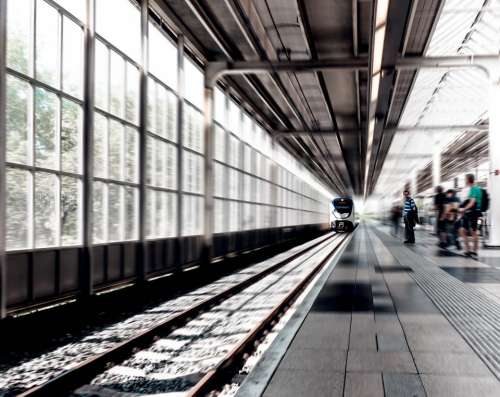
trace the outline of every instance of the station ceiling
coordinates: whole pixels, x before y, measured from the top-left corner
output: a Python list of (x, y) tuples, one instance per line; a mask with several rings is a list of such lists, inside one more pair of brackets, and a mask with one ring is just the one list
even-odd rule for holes
[[(220, 81), (229, 87), (230, 93), (241, 100), (270, 131), (281, 132), (280, 141), (335, 192), (355, 195), (370, 194), (377, 187), (383, 189), (376, 181), (387, 179), (387, 166), (384, 174), (384, 166), (400, 124), (406, 110), (419, 73), (412, 69), (395, 70), (396, 61), (403, 56), (422, 56), (428, 51), (445, 3), (453, 3), (457, 0), (174, 0), (151, 0), (159, 16), (179, 34), (184, 34), (190, 51), (202, 61), (270, 61), (279, 62), (360, 58), (366, 61), (366, 68), (306, 71), (302, 70), (226, 76)], [(385, 31), (378, 94), (373, 102), (374, 40), (378, 26), (377, 5), (388, 4), (384, 27)], [(476, 0), (471, 0), (471, 15), (477, 14), (488, 0), (482, 0), (476, 5)], [(368, 132), (371, 120), (375, 121), (371, 137)], [(463, 36), (470, 32), (466, 29), (455, 33)], [(427, 75), (428, 84), (438, 84)], [(462, 25), (471, 23), (464, 18)], [(418, 125), (418, 121), (406, 125)], [(418, 106), (411, 111), (419, 112)], [(367, 146), (371, 153), (367, 157)]]

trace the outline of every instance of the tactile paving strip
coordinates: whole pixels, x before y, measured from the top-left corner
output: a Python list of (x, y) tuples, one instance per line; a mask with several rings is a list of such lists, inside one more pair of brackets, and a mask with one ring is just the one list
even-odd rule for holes
[[(482, 359), (500, 381), (500, 306), (474, 288), (463, 283), (417, 254), (404, 252), (406, 256), (414, 256), (404, 264), (411, 267), (413, 271), (408, 273), (449, 321)], [(397, 248), (393, 251), (404, 250), (401, 248)]]

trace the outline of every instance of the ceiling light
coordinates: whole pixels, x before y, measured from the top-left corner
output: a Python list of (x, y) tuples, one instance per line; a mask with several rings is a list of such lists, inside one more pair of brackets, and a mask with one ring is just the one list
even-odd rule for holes
[(386, 23), (387, 22), (387, 18), (388, 10), (389, 0), (378, 0), (376, 6), (376, 28), (377, 28), (381, 25)]
[(371, 102), (376, 102), (378, 98), (379, 87), (380, 83), (380, 73), (378, 73), (372, 77), (371, 91), (370, 96), (371, 94)]
[(376, 29), (375, 33), (373, 49), (373, 55), (372, 74), (380, 73), (382, 65), (382, 60), (384, 44), (386, 28), (386, 26), (384, 25)]
[(371, 151), (373, 143), (374, 132), (375, 122), (375, 118), (372, 118), (369, 123), (368, 132), (368, 136), (367, 145), (368, 151), (371, 155)]

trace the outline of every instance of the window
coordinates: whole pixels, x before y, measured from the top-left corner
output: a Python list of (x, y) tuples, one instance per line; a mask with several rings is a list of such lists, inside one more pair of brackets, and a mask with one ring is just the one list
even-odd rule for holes
[(96, 32), (113, 45), (136, 61), (140, 61), (141, 49), (141, 35), (140, 12), (137, 6), (129, 0), (96, 0)]
[[(178, 50), (172, 39), (156, 21), (149, 21), (147, 93), (147, 116), (144, 140), (146, 146), (145, 171), (145, 219), (139, 219), (139, 174), (140, 127), (141, 15), (138, 2), (131, 0), (95, 0), (95, 34), (93, 134), (92, 227), (92, 242), (98, 244), (138, 240), (140, 222), (145, 222), (146, 239), (157, 239), (203, 234), (205, 183), (214, 183), (214, 231), (220, 233), (290, 224), (320, 222), (328, 212), (318, 195), (317, 184), (291, 155), (278, 145), (272, 147), (270, 135), (232, 98), (219, 87), (214, 92), (214, 181), (205, 181), (204, 72), (192, 58), (184, 57), (184, 84), (186, 96), (179, 115), (178, 76)], [(6, 179), (7, 195), (6, 245), (8, 250), (32, 249), (81, 245), (83, 236), (84, 166), (84, 32), (86, 20), (86, 0), (8, 0), (7, 27)]]
[[(8, 0), (7, 63), (9, 68), (7, 78), (6, 135), (7, 183), (7, 232), (6, 241), (8, 250), (38, 248), (82, 244), (82, 162), (83, 144), (82, 137), (83, 37), (83, 23), (69, 19), (64, 9), (43, 0), (21, 1)], [(9, 70), (17, 71), (18, 75), (14, 76)]]
[(174, 237), (178, 235), (178, 180), (178, 159), (177, 108), (178, 98), (175, 91), (177, 87), (177, 49), (154, 23), (149, 23), (149, 55), (150, 67), (148, 81), (148, 104), (146, 170), (146, 235), (149, 239)]
[[(119, 241), (136, 240), (139, 236), (139, 84), (140, 75), (137, 62), (140, 58), (140, 11), (130, 0), (96, 0), (96, 19), (95, 92), (94, 137), (93, 145), (94, 161), (93, 206), (93, 243), (103, 243)], [(112, 17), (113, 23), (108, 23)]]
[(177, 86), (177, 72), (178, 68), (177, 55), (177, 48), (155, 24), (150, 22), (149, 27), (149, 71), (163, 83), (175, 90)]
[(185, 79), (184, 83), (185, 87), (185, 96), (186, 100), (199, 109), (203, 111), (204, 97), (204, 77), (203, 73), (193, 61), (186, 57), (184, 61), (184, 73)]

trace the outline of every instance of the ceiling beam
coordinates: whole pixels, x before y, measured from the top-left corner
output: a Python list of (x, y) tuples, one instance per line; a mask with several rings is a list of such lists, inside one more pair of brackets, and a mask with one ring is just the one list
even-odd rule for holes
[[(365, 57), (347, 57), (330, 59), (312, 60), (272, 61), (221, 61), (209, 62), (207, 73), (207, 82), (214, 84), (218, 79), (224, 75), (238, 75), (287, 72), (304, 73), (333, 70), (356, 71), (367, 70), (368, 66), (368, 59)], [(398, 58), (394, 67), (398, 70), (407, 69), (434, 68), (466, 68), (470, 67), (480, 69), (489, 75), (489, 65), (493, 65), (500, 60), (500, 55), (496, 54), (481, 54), (479, 55), (470, 55), (448, 56), (430, 57), (408, 56)], [(389, 68), (383, 66), (382, 70), (388, 70)]]
[[(487, 131), (490, 125), (486, 123), (484, 124), (456, 125), (443, 126), (439, 125), (407, 126), (402, 126), (394, 128), (385, 128), (384, 131), (390, 133), (410, 133), (414, 132), (419, 133), (423, 133), (441, 131), (453, 131), (462, 130), (467, 133), (477, 133)], [(360, 129), (345, 129), (343, 130), (323, 130), (301, 131), (298, 130), (294, 131), (291, 130), (287, 131), (275, 131), (274, 135), (277, 139), (301, 136), (307, 136), (312, 135), (332, 137), (338, 133), (343, 134), (356, 134), (360, 133)]]
[(224, 75), (230, 75), (234, 74), (238, 75), (285, 72), (293, 72), (297, 73), (304, 72), (308, 73), (321, 71), (334, 70), (343, 70), (347, 71), (366, 70), (368, 66), (367, 58), (363, 57), (350, 57), (346, 58), (339, 58), (324, 60), (304, 60), (282, 61), (236, 61), (232, 62), (220, 61), (211, 62), (208, 64), (206, 81), (213, 85), (218, 79)]

